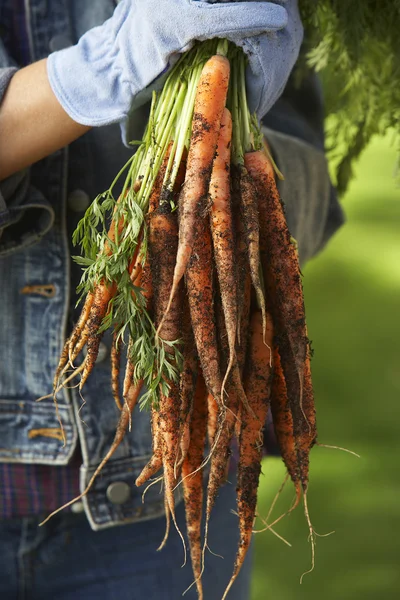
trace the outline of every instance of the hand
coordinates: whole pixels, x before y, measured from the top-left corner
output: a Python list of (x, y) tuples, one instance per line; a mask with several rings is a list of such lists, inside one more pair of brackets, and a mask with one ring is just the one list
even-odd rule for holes
[(131, 111), (146, 100), (154, 86), (155, 80), (171, 66), (179, 54), (189, 49), (195, 40), (204, 40), (217, 37), (229, 39), (242, 46), (250, 58), (251, 73), (249, 77), (250, 99), (259, 113), (271, 104), (271, 98), (277, 96), (271, 86), (282, 88), (292, 66), (294, 53), (291, 29), (287, 28), (288, 14), (285, 7), (271, 2), (245, 2), (225, 4), (210, 4), (193, 0), (122, 0), (111, 18), (102, 25), (88, 31), (75, 46), (52, 54), (48, 58), (48, 75), (51, 86), (60, 104), (73, 120), (86, 126), (96, 126), (125, 121)]
[[(298, 56), (303, 37), (303, 28), (300, 18), (297, 0), (276, 0), (272, 2), (264, 2), (264, 16), (270, 15), (270, 21), (262, 33), (243, 37), (241, 32), (233, 32), (225, 34), (226, 38), (243, 48), (249, 59), (249, 64), (246, 75), (249, 106), (251, 112), (255, 111), (260, 119), (267, 113), (282, 93)], [(225, 3), (230, 0), (207, 0), (211, 3), (220, 2)], [(233, 0), (233, 2), (241, 2), (244, 0)], [(274, 22), (275, 27), (271, 27)]]

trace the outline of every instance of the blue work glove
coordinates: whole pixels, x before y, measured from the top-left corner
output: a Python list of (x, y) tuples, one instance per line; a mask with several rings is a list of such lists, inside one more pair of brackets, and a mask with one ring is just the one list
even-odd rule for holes
[[(238, 35), (231, 34), (226, 37), (242, 48), (249, 58), (249, 64), (246, 74), (247, 92), (250, 111), (256, 112), (259, 120), (267, 113), (282, 93), (288, 80), (289, 76), (298, 57), (303, 37), (303, 28), (299, 13), (297, 0), (275, 0), (277, 1), (265, 3), (272, 12), (274, 4), (276, 10), (285, 10), (285, 21), (280, 28), (272, 29), (267, 27), (263, 33), (242, 38)], [(232, 0), (240, 3), (244, 0)], [(226, 0), (222, 0), (225, 4)]]
[[(270, 90), (271, 86), (278, 87), (280, 92), (293, 64), (293, 50), (286, 52), (287, 41), (285, 35), (276, 35), (287, 27), (288, 13), (284, 7), (272, 2), (246, 2), (223, 4), (214, 4), (193, 0), (122, 0), (114, 12), (113, 16), (102, 25), (89, 30), (75, 46), (51, 54), (48, 59), (48, 75), (51, 86), (62, 107), (76, 121), (87, 126), (97, 126), (126, 121), (129, 114), (148, 99), (157, 79), (173, 64), (181, 53), (189, 49), (195, 40), (204, 40), (217, 37), (226, 38), (242, 46), (251, 58), (251, 75), (248, 80), (253, 107), (260, 113), (272, 104), (264, 101), (266, 86), (270, 97), (276, 98), (276, 90)], [(277, 61), (283, 65), (274, 65)]]

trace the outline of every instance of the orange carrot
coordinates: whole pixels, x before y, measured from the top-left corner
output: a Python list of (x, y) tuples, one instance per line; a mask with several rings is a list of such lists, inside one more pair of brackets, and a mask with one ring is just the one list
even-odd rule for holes
[[(218, 416), (218, 428), (214, 438), (214, 444), (212, 448), (210, 473), (207, 488), (206, 517), (204, 550), (207, 545), (208, 529), (211, 512), (214, 506), (219, 489), (226, 479), (231, 452), (230, 447), (236, 424), (238, 410), (244, 393), (240, 377), (237, 361), (235, 361), (234, 367), (229, 374), (226, 387), (227, 393), (227, 400), (225, 405), (220, 405)], [(216, 307), (219, 338), (221, 353), (224, 362), (224, 366), (227, 365), (229, 357), (229, 346), (228, 346), (223, 313), (221, 302), (218, 302)]]
[[(299, 441), (302, 435), (316, 439), (316, 428), (310, 423), (304, 409), (305, 372), (309, 345), (306, 328), (302, 283), (296, 248), (292, 243), (278, 191), (276, 187), (272, 164), (262, 151), (245, 154), (245, 164), (255, 183), (258, 191), (260, 226), (263, 240), (262, 263), (265, 284), (271, 304), (271, 309), (276, 330), (280, 357), (285, 379), (292, 417), (295, 439)], [(308, 384), (308, 407), (313, 406), (312, 389)]]
[(208, 439), (208, 443), (211, 448), (214, 446), (215, 438), (218, 428), (218, 418), (219, 408), (217, 403), (214, 399), (211, 394), (208, 394), (207, 400), (208, 410), (207, 433)]
[[(97, 285), (94, 291), (94, 298), (86, 325), (87, 331), (87, 354), (85, 358), (85, 367), (82, 374), (79, 388), (81, 391), (84, 385), (92, 371), (97, 358), (101, 340), (103, 336), (103, 332), (99, 332), (103, 321), (110, 309), (110, 304), (117, 290), (115, 283), (107, 283), (100, 281)], [(133, 282), (140, 273), (142, 268), (139, 258), (138, 259), (143, 235), (141, 230), (135, 249), (134, 253), (128, 266), (128, 271)], [(110, 227), (109, 238), (113, 239), (115, 235), (115, 228)], [(106, 253), (111, 254), (111, 247), (108, 246)]]
[[(155, 325), (159, 327), (162, 319), (162, 325), (159, 329), (160, 341), (164, 343), (166, 352), (173, 352), (168, 343), (180, 339), (181, 335), (181, 320), (182, 290), (174, 296), (170, 311), (165, 315), (166, 305), (171, 287), (178, 243), (178, 226), (176, 213), (172, 213), (168, 203), (162, 203), (150, 216), (149, 246), (151, 273), (153, 288)], [(168, 393), (161, 389), (158, 416), (158, 425), (161, 441), (162, 460), (164, 471), (165, 492), (173, 521), (178, 531), (175, 515), (175, 504), (173, 490), (176, 484), (175, 468), (179, 446), (180, 410), (179, 385), (174, 381), (165, 379), (165, 383), (170, 388)]]
[(120, 362), (121, 358), (122, 342), (122, 338), (118, 336), (118, 330), (116, 327), (114, 330), (112, 343), (111, 350), (111, 381), (112, 393), (116, 404), (120, 411), (122, 410), (122, 406), (119, 389)]
[(68, 345), (69, 355), (70, 357), (72, 352), (73, 351), (78, 340), (88, 319), (90, 312), (94, 299), (94, 295), (91, 291), (87, 295), (85, 302), (78, 320), (70, 337), (66, 344), (66, 348)]
[(191, 326), (189, 308), (186, 297), (184, 297), (183, 316), (182, 320), (183, 322), (183, 365), (180, 378), (180, 399), (181, 405), (180, 424), (180, 462), (184, 462), (190, 443), (190, 426), (193, 408), (193, 399), (196, 387), (196, 383), (198, 372), (198, 361), (193, 334)]
[(216, 156), (213, 166), (209, 190), (211, 203), (210, 219), (215, 261), (217, 269), (219, 286), (225, 319), (225, 327), (227, 332), (229, 348), (229, 360), (225, 380), (234, 363), (235, 357), (235, 343), (238, 324), (237, 323), (238, 314), (235, 266), (235, 256), (230, 190), (230, 160), (231, 154), (232, 120), (229, 110), (225, 108), (222, 116)]
[(152, 456), (139, 475), (135, 482), (135, 486), (139, 487), (149, 480), (152, 477), (162, 468), (162, 460), (161, 439), (158, 426), (158, 417), (159, 419), (158, 411), (152, 406), (151, 413), (151, 423), (153, 447), (153, 452)]
[(94, 293), (94, 300), (91, 309), (90, 315), (87, 324), (88, 331), (87, 348), (87, 353), (85, 359), (85, 367), (82, 374), (78, 390), (82, 390), (83, 387), (93, 369), (95, 363), (99, 352), (99, 348), (103, 333), (99, 333), (99, 329), (103, 321), (109, 310), (109, 304), (116, 292), (116, 287), (114, 283), (106, 283), (102, 281), (96, 287)]
[(300, 474), (297, 459), (294, 435), (293, 420), (287, 395), (286, 385), (279, 355), (278, 349), (275, 345), (273, 352), (273, 362), (274, 366), (271, 397), (271, 409), (275, 434), (277, 439), (281, 455), (290, 476), (297, 489), (300, 481)]
[[(235, 255), (237, 286), (238, 320), (238, 325), (237, 338), (238, 344), (237, 353), (242, 343), (241, 337), (242, 333), (248, 329), (249, 315), (241, 315), (247, 305), (250, 310), (251, 280), (248, 265), (248, 255), (244, 224), (240, 212), (240, 189), (238, 172), (233, 169), (232, 178), (232, 205), (234, 221), (235, 237)], [(248, 292), (247, 301), (246, 305), (246, 293)]]
[(200, 467), (202, 463), (206, 436), (207, 412), (207, 389), (203, 378), (200, 373), (197, 378), (196, 390), (193, 405), (193, 413), (190, 428), (190, 442), (188, 451), (182, 467), (182, 481), (185, 506), (186, 520), (192, 566), (197, 588), (199, 600), (203, 599), (203, 593), (201, 581), (201, 527), (203, 492), (203, 471)]
[(180, 223), (179, 232), (179, 244), (175, 269), (174, 268), (173, 282), (166, 310), (168, 312), (179, 283), (183, 276), (191, 256), (197, 229), (197, 220), (204, 211), (209, 188), (212, 166), (216, 151), (221, 119), (225, 105), (229, 81), (230, 66), (227, 58), (216, 54), (208, 60), (203, 69), (198, 84), (194, 107), (191, 136), (186, 168), (185, 182), (179, 200)]
[(218, 418), (218, 428), (214, 440), (214, 446), (211, 458), (211, 464), (207, 490), (206, 517), (204, 551), (207, 545), (209, 520), (218, 494), (219, 489), (226, 479), (231, 452), (230, 445), (233, 436), (239, 404), (239, 398), (233, 377), (232, 371), (227, 380), (227, 398), (226, 408), (220, 406)]
[(248, 251), (248, 256), (251, 278), (256, 292), (258, 303), (261, 308), (263, 317), (263, 331), (266, 332), (266, 311), (265, 300), (260, 275), (260, 239), (258, 209), (257, 194), (257, 190), (247, 172), (242, 166), (239, 171), (240, 202), (241, 212), (243, 220)]
[(252, 314), (250, 325), (250, 338), (248, 358), (246, 369), (245, 389), (253, 414), (245, 410), (242, 411), (242, 422), (240, 435), (237, 489), (237, 499), (240, 536), (239, 545), (232, 576), (224, 595), (225, 599), (242, 566), (250, 544), (255, 516), (259, 478), (261, 470), (261, 465), (263, 442), (263, 435), (262, 431), (267, 419), (269, 404), (271, 381), (271, 352), (273, 333), (272, 320), (267, 312), (267, 326), (264, 344), (264, 329), (262, 312), (258, 310)]
[(217, 402), (221, 403), (221, 393), (222, 381), (220, 363), (220, 358), (215, 327), (214, 304), (213, 266), (211, 236), (208, 219), (203, 218), (198, 221), (198, 235), (194, 244), (194, 251), (189, 262), (186, 275), (186, 285), (192, 325), (197, 350), (204, 378), (209, 392)]
[[(57, 389), (59, 380), (65, 371), (68, 362), (72, 364), (87, 343), (88, 346), (88, 354), (86, 358), (80, 385), (80, 390), (90, 374), (97, 357), (102, 334), (98, 334), (98, 330), (104, 317), (107, 313), (109, 303), (116, 291), (116, 286), (112, 283), (101, 281), (94, 290), (88, 293), (78, 321), (71, 334), (65, 343), (55, 375), (52, 388)], [(112, 245), (116, 238), (116, 222), (112, 219), (102, 253), (111, 256), (112, 252)], [(141, 232), (129, 269), (130, 273), (134, 269), (142, 237)], [(125, 226), (124, 218), (120, 217), (117, 228), (118, 236), (122, 233)], [(140, 182), (135, 182), (133, 189), (136, 193), (140, 187)], [(114, 215), (116, 210), (115, 206)]]
[[(87, 296), (79, 318), (70, 336), (65, 342), (53, 380), (53, 391), (59, 388), (59, 381), (67, 368), (68, 363), (72, 364), (76, 357), (73, 358), (76, 346), (81, 338), (87, 322), (94, 299), (94, 294), (90, 291)], [(79, 350), (80, 353), (86, 341)]]
[[(242, 376), (245, 364), (248, 342), (249, 323), (250, 317), (251, 295), (252, 290), (250, 273), (247, 271), (243, 281), (240, 285), (243, 289), (241, 293), (240, 318), (239, 328), (240, 334), (237, 344), (236, 353), (240, 375)], [(236, 424), (235, 425), (235, 435), (238, 441), (239, 440), (240, 434), (243, 405), (241, 402), (238, 408)]]
[(302, 403), (302, 411), (305, 422), (302, 423), (302, 434), (296, 439), (296, 443), (301, 481), (303, 492), (307, 493), (309, 472), (309, 455), (310, 451), (315, 444), (317, 440), (316, 417), (313, 390), (311, 376), (311, 363), (310, 348), (308, 348), (304, 370), (304, 377)]

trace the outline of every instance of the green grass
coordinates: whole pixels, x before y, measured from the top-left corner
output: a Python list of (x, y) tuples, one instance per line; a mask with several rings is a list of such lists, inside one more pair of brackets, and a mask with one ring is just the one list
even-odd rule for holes
[[(333, 239), (326, 250), (304, 269), (304, 283), (309, 334), (314, 346), (313, 373), (320, 442), (346, 447), (360, 454), (360, 459), (339, 451), (315, 447), (311, 456), (309, 506), (312, 522), (318, 534), (336, 530), (332, 536), (317, 539), (315, 570), (299, 584), (300, 575), (310, 567), (310, 548), (305, 520), (301, 508), (277, 525), (277, 530), (293, 544), (290, 549), (269, 532), (257, 535), (252, 595), (252, 600), (320, 600), (393, 600), (398, 598), (400, 586), (400, 479), (399, 456), (400, 401), (400, 191), (393, 178), (395, 154), (387, 139), (376, 139), (359, 161), (356, 178), (343, 202), (347, 215), (347, 223)], [(284, 476), (284, 465), (277, 459), (267, 459), (264, 463), (258, 510), (265, 515)], [(288, 484), (274, 513), (278, 516), (289, 506), (294, 492)]]

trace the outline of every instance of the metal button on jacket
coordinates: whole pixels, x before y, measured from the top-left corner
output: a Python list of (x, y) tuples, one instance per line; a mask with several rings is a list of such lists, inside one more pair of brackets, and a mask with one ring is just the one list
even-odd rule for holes
[(109, 501), (114, 504), (123, 504), (129, 500), (131, 493), (130, 486), (125, 482), (114, 482), (107, 487), (106, 495)]
[(53, 52), (67, 48), (73, 45), (73, 43), (69, 35), (65, 33), (61, 33), (61, 34), (56, 35), (50, 40), (49, 44), (49, 48), (51, 52)]
[(68, 199), (68, 206), (72, 211), (77, 212), (83, 212), (89, 207), (90, 203), (90, 198), (88, 194), (84, 191), (79, 189), (76, 189), (69, 194)]

